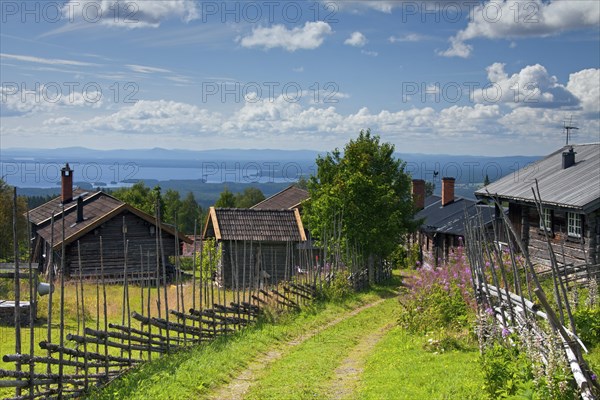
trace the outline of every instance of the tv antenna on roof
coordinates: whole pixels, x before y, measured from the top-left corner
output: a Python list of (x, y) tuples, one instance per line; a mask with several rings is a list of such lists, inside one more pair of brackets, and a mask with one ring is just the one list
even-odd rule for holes
[(568, 124), (566, 120), (564, 122), (564, 129), (566, 133), (566, 145), (569, 145), (569, 137), (571, 130), (578, 130), (579, 128), (573, 125), (572, 120), (572, 116), (571, 114)]

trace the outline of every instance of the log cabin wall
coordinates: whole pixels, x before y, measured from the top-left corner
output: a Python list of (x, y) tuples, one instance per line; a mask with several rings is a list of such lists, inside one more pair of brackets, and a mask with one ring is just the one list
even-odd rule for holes
[[(128, 276), (133, 277), (139, 276), (142, 272), (146, 275), (155, 276), (157, 264), (156, 240), (157, 230), (155, 226), (128, 211), (124, 211), (79, 239), (81, 255), (82, 272), (83, 278), (92, 278), (99, 277), (101, 268), (100, 237), (102, 237), (104, 277), (124, 277), (125, 255), (125, 241), (128, 241), (127, 250), (127, 264)], [(79, 273), (78, 248), (77, 240), (67, 245), (67, 256), (66, 265), (67, 277), (77, 278)], [(166, 260), (176, 254), (175, 237), (162, 230), (162, 246)], [(162, 257), (158, 257), (161, 268), (162, 268)], [(124, 234), (123, 226), (127, 226)]]
[(219, 276), (221, 283), (228, 288), (245, 285), (249, 286), (257, 284), (260, 270), (265, 271), (269, 276), (265, 283), (274, 284), (289, 279), (297, 272), (297, 266), (301, 266), (299, 252), (296, 248), (298, 242), (264, 242), (222, 241), (222, 261)]
[[(598, 230), (597, 223), (599, 216), (599, 211), (588, 215), (584, 215), (582, 219), (582, 233), (581, 238), (572, 237), (568, 235), (567, 209), (551, 209), (551, 226), (547, 228), (559, 265), (563, 265), (563, 259), (562, 254), (564, 249), (565, 258), (564, 263), (574, 265), (582, 265), (588, 263), (593, 265), (597, 264), (598, 246)], [(548, 266), (550, 265), (550, 256), (547, 247), (546, 237), (544, 232), (540, 225), (540, 216), (535, 207), (524, 207), (529, 227), (528, 234), (528, 249), (532, 262)]]

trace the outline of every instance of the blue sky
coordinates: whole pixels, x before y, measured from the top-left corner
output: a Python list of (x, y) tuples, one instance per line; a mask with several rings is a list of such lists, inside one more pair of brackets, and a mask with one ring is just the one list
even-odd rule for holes
[(563, 124), (566, 119), (579, 127), (574, 142), (600, 141), (600, 2), (592, 0), (462, 1), (319, 1), (296, 2), (146, 1), (84, 0), (29, 2), (1, 0), (0, 54), (1, 89), (0, 110), (0, 147), (47, 148), (81, 146), (101, 149), (166, 147), (187, 149), (260, 148), (332, 150), (368, 128), (403, 152), (494, 155), (545, 154), (564, 144)]

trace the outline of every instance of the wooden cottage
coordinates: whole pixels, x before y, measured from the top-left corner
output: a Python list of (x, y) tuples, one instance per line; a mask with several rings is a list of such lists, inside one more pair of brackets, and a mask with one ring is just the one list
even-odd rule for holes
[[(585, 144), (564, 146), (546, 157), (475, 192), (478, 198), (491, 200), (497, 198), (508, 207), (508, 217), (526, 246), (532, 261), (544, 265), (550, 265), (549, 253), (547, 249), (545, 230), (551, 239), (559, 266), (563, 264), (576, 266), (585, 264), (596, 266), (600, 261), (600, 143)], [(541, 215), (537, 210), (532, 189), (536, 188), (536, 179), (539, 187), (542, 206)], [(563, 248), (565, 257), (563, 262)]]
[(471, 219), (481, 217), (486, 225), (490, 227), (493, 220), (494, 208), (480, 203), (475, 200), (454, 196), (454, 178), (442, 178), (442, 196), (432, 195), (425, 198), (425, 182), (421, 180), (413, 180), (413, 197), (417, 211), (415, 219), (421, 222), (419, 229), (412, 239), (419, 247), (422, 262), (427, 265), (437, 267), (441, 261), (446, 261), (458, 246), (463, 244), (466, 223)]
[(177, 235), (173, 227), (163, 223), (157, 224), (154, 217), (101, 191), (89, 192), (72, 188), (72, 171), (67, 164), (62, 170), (61, 196), (54, 199), (30, 211), (29, 216), (34, 236), (32, 260), (38, 263), (40, 272), (47, 273), (51, 267), (54, 274), (60, 273), (64, 248), (65, 277), (78, 278), (80, 264), (83, 278), (97, 278), (101, 276), (119, 281), (123, 279), (126, 271), (131, 279), (156, 276), (158, 263), (161, 275), (163, 262), (168, 264), (169, 257), (180, 253), (182, 243), (191, 241), (183, 234)]
[(203, 234), (203, 240), (214, 239), (221, 250), (221, 259), (217, 269), (216, 278), (220, 283), (228, 287), (254, 286), (259, 285), (274, 284), (292, 277), (297, 271), (301, 261), (297, 245), (306, 241), (305, 233), (298, 209), (288, 210), (215, 208), (211, 206)]

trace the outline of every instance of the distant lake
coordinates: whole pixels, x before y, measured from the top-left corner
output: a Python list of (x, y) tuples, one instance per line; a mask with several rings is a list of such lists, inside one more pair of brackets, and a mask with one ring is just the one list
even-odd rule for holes
[[(70, 164), (73, 174), (74, 182), (90, 184), (94, 187), (105, 187), (112, 188), (130, 186), (139, 180), (154, 180), (158, 181), (173, 180), (203, 180), (208, 183), (234, 182), (239, 183), (280, 183), (295, 182), (299, 176), (313, 173), (312, 168), (305, 163), (289, 162), (230, 162), (226, 163), (212, 162), (199, 162), (197, 166), (174, 167), (168, 166), (146, 166), (142, 164), (133, 162), (114, 162), (110, 163), (94, 162)], [(52, 188), (60, 186), (61, 170), (64, 164), (53, 162), (36, 162), (29, 159), (15, 160), (0, 163), (0, 175), (4, 181), (13, 186), (19, 187), (42, 188)]]

